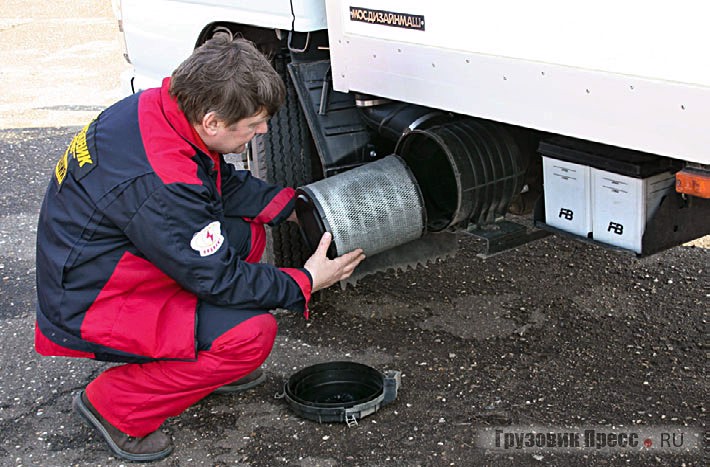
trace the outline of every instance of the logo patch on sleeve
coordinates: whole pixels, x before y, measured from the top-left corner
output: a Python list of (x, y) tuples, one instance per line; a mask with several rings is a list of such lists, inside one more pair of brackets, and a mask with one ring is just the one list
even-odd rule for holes
[(190, 243), (191, 248), (199, 252), (202, 257), (211, 255), (217, 251), (221, 246), (224, 240), (224, 238), (221, 233), (220, 221), (214, 221), (199, 231), (194, 234)]

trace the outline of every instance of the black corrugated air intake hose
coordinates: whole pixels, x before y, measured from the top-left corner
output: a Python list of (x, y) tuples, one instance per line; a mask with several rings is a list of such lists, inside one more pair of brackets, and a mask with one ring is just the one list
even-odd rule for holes
[(427, 230), (438, 231), (459, 226), (465, 228), (470, 224), (479, 226), (491, 223), (504, 216), (512, 199), (521, 192), (526, 168), (525, 158), (511, 131), (501, 124), (473, 118), (463, 117), (425, 129), (416, 129), (407, 133), (399, 140), (395, 152), (405, 160), (419, 183), (425, 202), (428, 219)]
[[(397, 142), (395, 153), (403, 158), (412, 171), (424, 197), (427, 219), (427, 230), (432, 231), (467, 227), (469, 223), (480, 226), (494, 222), (505, 215), (512, 199), (521, 192), (528, 159), (517, 140), (518, 132), (506, 125), (486, 120), (452, 114), (442, 111), (415, 105), (398, 102), (390, 102), (380, 105), (359, 105), (365, 122), (384, 137)], [(356, 103), (377, 102), (376, 98), (357, 96)]]
[(452, 115), (446, 112), (421, 106), (399, 102), (384, 101), (370, 96), (358, 94), (355, 99), (356, 104), (360, 110), (364, 122), (382, 136), (396, 143), (402, 135), (417, 128), (424, 128), (451, 119)]
[(494, 222), (505, 215), (512, 200), (521, 190), (525, 173), (525, 159), (516, 141), (504, 125), (477, 119), (464, 117), (429, 128), (409, 132), (400, 139), (395, 150), (407, 163), (418, 182), (424, 198), (428, 219), (427, 230), (438, 231), (459, 226), (466, 227), (469, 223), (480, 226)]

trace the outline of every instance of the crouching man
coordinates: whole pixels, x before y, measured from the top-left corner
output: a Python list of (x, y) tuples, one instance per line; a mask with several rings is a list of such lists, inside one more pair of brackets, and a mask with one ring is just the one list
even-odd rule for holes
[(279, 268), (259, 262), (265, 246), (264, 226), (294, 220), (294, 189), (270, 185), (226, 164), (222, 154), (242, 152), (254, 135), (266, 132), (268, 119), (282, 104), (285, 92), (283, 82), (258, 50), (246, 40), (218, 37), (201, 46), (157, 88), (146, 90), (112, 105), (79, 132), (57, 163), (42, 205), (37, 237), (37, 284), (38, 300), (35, 347), (41, 355), (81, 357), (122, 363), (103, 372), (73, 399), (74, 409), (99, 432), (117, 456), (134, 461), (158, 461), (173, 450), (172, 439), (159, 428), (165, 421), (216, 390), (227, 391), (251, 387), (263, 379), (259, 368), (271, 351), (278, 327), (270, 309), (281, 308), (307, 313), (310, 294), (349, 276), (364, 257), (360, 249), (330, 261), (325, 255), (331, 238), (325, 234), (318, 249), (302, 268)]

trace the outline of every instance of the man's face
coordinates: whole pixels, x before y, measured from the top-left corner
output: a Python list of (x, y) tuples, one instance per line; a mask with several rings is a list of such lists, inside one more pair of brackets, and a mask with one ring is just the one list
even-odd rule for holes
[(245, 151), (247, 143), (257, 134), (262, 134), (268, 132), (268, 127), (267, 123), (269, 117), (265, 110), (263, 110), (253, 116), (242, 119), (231, 125), (226, 125), (223, 121), (217, 120), (214, 135), (203, 136), (204, 141), (209, 149), (222, 154), (233, 153), (240, 153)]

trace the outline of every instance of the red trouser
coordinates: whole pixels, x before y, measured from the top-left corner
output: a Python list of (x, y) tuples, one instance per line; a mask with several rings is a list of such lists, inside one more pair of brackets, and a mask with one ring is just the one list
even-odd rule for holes
[(87, 397), (101, 415), (121, 431), (135, 437), (142, 437), (158, 429), (168, 417), (176, 416), (217, 388), (248, 374), (260, 366), (270, 353), (277, 331), (276, 319), (269, 313), (261, 313), (234, 327), (216, 339), (209, 350), (199, 351), (197, 360), (189, 362), (159, 361), (142, 364), (126, 364), (108, 369), (86, 387)]
[[(230, 383), (248, 374), (260, 366), (269, 355), (276, 337), (277, 327), (275, 318), (268, 312), (223, 308), (200, 303), (198, 310), (197, 338), (198, 350), (196, 361), (158, 361), (142, 364), (127, 364), (113, 367), (105, 371), (87, 386), (86, 395), (98, 412), (120, 431), (135, 437), (142, 437), (158, 429), (167, 418), (176, 416), (220, 386)], [(260, 260), (264, 245), (256, 245), (252, 237), (252, 248), (246, 261), (253, 262)]]

